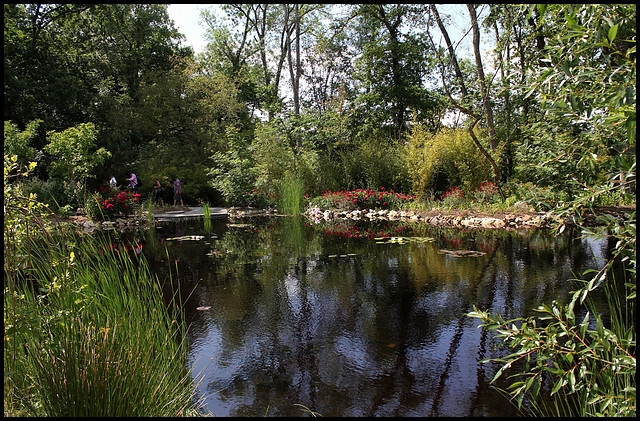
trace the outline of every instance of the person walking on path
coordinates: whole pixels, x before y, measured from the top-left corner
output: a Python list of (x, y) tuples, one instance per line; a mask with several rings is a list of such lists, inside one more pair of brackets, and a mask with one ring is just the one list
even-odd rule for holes
[(138, 181), (136, 176), (132, 171), (130, 174), (130, 178), (127, 179), (128, 182), (129, 180), (129, 186), (132, 192), (134, 193), (138, 193)]
[(173, 206), (176, 206), (177, 201), (179, 201), (181, 206), (184, 206), (182, 198), (182, 189), (180, 179), (176, 178), (173, 185), (174, 191), (174, 202)]
[(154, 187), (153, 185), (154, 191), (154, 203), (156, 203), (160, 202), (162, 207), (164, 207), (164, 202), (162, 196), (162, 187), (158, 179), (156, 177)]
[(117, 187), (117, 182), (115, 176), (112, 175), (109, 181), (110, 188), (115, 190)]

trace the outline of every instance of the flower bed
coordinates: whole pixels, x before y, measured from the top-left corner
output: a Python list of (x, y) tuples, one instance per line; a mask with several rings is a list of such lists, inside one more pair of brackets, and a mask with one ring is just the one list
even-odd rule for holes
[(98, 194), (93, 196), (91, 215), (96, 218), (107, 219), (112, 217), (123, 216), (127, 216), (133, 214), (139, 205), (141, 195), (136, 193), (121, 192), (103, 187), (100, 187)]
[(331, 209), (344, 210), (386, 209), (398, 209), (402, 207), (402, 204), (415, 200), (416, 196), (407, 195), (390, 191), (386, 191), (383, 186), (379, 191), (371, 189), (358, 189), (350, 191), (337, 191), (335, 192), (327, 191), (323, 193), (309, 202), (309, 207), (313, 208), (316, 207), (321, 210)]

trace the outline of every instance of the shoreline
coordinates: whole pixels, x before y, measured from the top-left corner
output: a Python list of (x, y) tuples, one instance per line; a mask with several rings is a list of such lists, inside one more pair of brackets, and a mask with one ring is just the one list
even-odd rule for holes
[[(308, 208), (300, 215), (315, 223), (339, 219), (346, 220), (371, 220), (402, 221), (427, 224), (437, 226), (458, 228), (505, 229), (510, 230), (536, 228), (549, 229), (562, 224), (569, 226), (597, 226), (602, 224), (598, 222), (597, 216), (608, 216), (621, 223), (628, 219), (630, 213), (635, 211), (635, 206), (596, 207), (593, 212), (585, 212), (582, 223), (578, 224), (572, 217), (561, 218), (549, 212), (535, 212), (520, 210), (512, 210), (508, 212), (491, 212), (451, 210), (446, 211), (438, 210), (341, 210), (333, 209), (321, 211), (316, 208)], [(152, 222), (145, 218), (139, 218), (137, 214), (132, 216), (115, 218), (115, 221), (95, 221), (85, 216), (71, 216), (65, 220), (88, 233), (97, 230), (120, 230), (136, 228)], [(285, 216), (272, 209), (262, 209), (246, 207), (231, 207), (227, 208), (216, 208), (216, 217), (225, 216), (232, 220), (236, 218)], [(186, 207), (172, 217), (179, 219), (192, 210)], [(173, 218), (164, 219), (162, 213), (154, 214), (154, 222), (165, 221)], [(203, 217), (205, 215), (195, 214), (189, 216)]]

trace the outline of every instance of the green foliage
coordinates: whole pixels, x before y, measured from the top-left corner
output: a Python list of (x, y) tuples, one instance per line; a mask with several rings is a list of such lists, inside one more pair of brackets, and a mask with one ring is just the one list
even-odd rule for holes
[(4, 193), (3, 197), (4, 213), (3, 225), (4, 241), (3, 253), (4, 257), (4, 272), (5, 280), (3, 292), (4, 306), (3, 310), (5, 330), (3, 351), (5, 376), (4, 377), (4, 415), (25, 415), (33, 403), (29, 400), (30, 395), (37, 393), (38, 388), (29, 374), (29, 366), (11, 329), (14, 324), (24, 329), (24, 324), (37, 318), (33, 313), (35, 306), (25, 311), (18, 309), (18, 299), (20, 295), (16, 290), (16, 283), (13, 275), (21, 268), (27, 267), (32, 260), (29, 250), (29, 234), (33, 228), (46, 226), (47, 218), (51, 213), (31, 194), (25, 197), (18, 183), (13, 182), (14, 179), (27, 177), (35, 166), (35, 162), (25, 169), (19, 164), (17, 156), (4, 156)]
[(548, 121), (531, 124), (523, 130), (523, 137), (514, 145), (516, 150), (515, 157), (516, 162), (514, 179), (523, 183), (533, 182), (539, 187), (548, 187), (558, 194), (562, 194), (569, 200), (577, 196), (584, 189), (584, 185), (597, 185), (605, 180), (604, 175), (613, 170), (615, 149), (607, 146), (601, 137), (589, 132), (567, 126), (563, 127), (557, 119), (549, 117), (553, 124)]
[(559, 203), (566, 203), (568, 198), (564, 192), (553, 189), (549, 187), (542, 187), (532, 182), (515, 185), (517, 198), (532, 205), (539, 211), (549, 211), (557, 208)]
[(316, 194), (326, 190), (353, 190), (359, 188), (366, 188), (377, 189), (384, 187), (400, 191), (405, 191), (410, 189), (406, 167), (403, 160), (403, 143), (394, 141), (376, 135), (364, 140), (339, 147), (320, 152), (314, 160), (314, 165), (316, 177), (310, 181), (304, 179), (308, 186), (314, 186), (308, 191)]
[[(543, 201), (555, 201), (553, 213), (561, 219), (570, 218), (581, 224), (585, 210), (624, 188), (630, 187), (636, 171), (635, 144), (635, 5), (539, 5), (530, 6), (528, 18), (536, 9), (540, 29), (548, 29), (543, 66), (539, 66), (535, 83), (528, 89), (531, 96), (537, 96), (550, 117), (544, 125), (532, 126), (541, 139), (527, 139), (529, 150), (519, 149), (521, 171), (532, 182), (557, 186), (550, 195), (564, 190), (565, 195), (560, 201), (552, 196)], [(475, 308), (469, 316), (479, 318), (486, 329), (493, 330), (514, 351), (497, 361), (503, 364), (495, 379), (520, 362), (524, 362), (507, 391), (520, 407), (528, 396), (534, 403), (543, 390), (547, 375), (551, 383), (550, 391), (555, 408), (537, 408), (541, 412), (558, 415), (607, 416), (636, 416), (635, 306), (636, 294), (636, 219), (634, 210), (621, 222), (609, 216), (599, 217), (600, 232), (586, 231), (585, 236), (595, 238), (610, 235), (616, 246), (600, 270), (583, 283), (566, 306), (556, 302), (539, 307), (540, 316), (508, 321)], [(609, 319), (604, 318), (590, 302), (589, 295), (597, 288), (603, 289), (609, 300)], [(625, 270), (616, 278), (611, 268), (615, 260), (625, 262)], [(586, 303), (587, 312), (579, 315), (579, 306)], [(622, 284), (625, 292), (616, 291)]]
[[(46, 224), (46, 217), (51, 216), (51, 211), (43, 204), (39, 202), (33, 193), (25, 194), (21, 184), (14, 182), (14, 179), (27, 177), (37, 165), (32, 161), (26, 169), (19, 163), (16, 155), (10, 157), (5, 155), (4, 160), (3, 182), (4, 188), (4, 239), (5, 243), (4, 252), (5, 271), (13, 264), (22, 264), (30, 256), (18, 254), (15, 250), (27, 240), (27, 227), (26, 220), (31, 220), (35, 224), (42, 227)], [(13, 263), (8, 263), (13, 259)]]
[(107, 219), (112, 217), (132, 215), (141, 207), (142, 203), (140, 194), (134, 194), (127, 192), (122, 192), (107, 188), (101, 187), (97, 195), (93, 195), (91, 199), (87, 201), (87, 214), (99, 219)]
[[(509, 387), (508, 393), (515, 399), (519, 407), (523, 406), (524, 399), (528, 394), (534, 403), (541, 393), (547, 373), (552, 376), (551, 396), (555, 398), (556, 409), (567, 412), (562, 415), (587, 416), (635, 416), (635, 382), (636, 362), (633, 353), (635, 346), (635, 332), (633, 326), (635, 311), (635, 300), (622, 303), (615, 298), (618, 292), (607, 289), (613, 319), (610, 329), (592, 304), (588, 306), (589, 310), (581, 317), (576, 314), (578, 302), (587, 294), (588, 286), (576, 291), (568, 306), (555, 302), (550, 305), (543, 304), (538, 310), (540, 316), (505, 321), (499, 314), (493, 315), (475, 309), (468, 316), (480, 319), (486, 329), (494, 331), (512, 351), (508, 356), (483, 362), (494, 361), (502, 364), (493, 381), (503, 375), (506, 370), (525, 362), (525, 369), (519, 373), (509, 376), (515, 380)], [(602, 277), (602, 271), (593, 278)]]
[(48, 144), (43, 148), (55, 158), (48, 169), (52, 176), (68, 180), (74, 187), (79, 202), (84, 204), (85, 200), (81, 200), (80, 192), (84, 190), (87, 178), (92, 177), (94, 169), (105, 161), (112, 154), (104, 148), (95, 149), (95, 144), (97, 137), (97, 131), (93, 123), (83, 123), (61, 132), (51, 131), (47, 132)]
[(473, 199), (476, 203), (483, 204), (492, 204), (498, 202), (501, 198), (497, 186), (492, 182), (488, 181), (483, 183), (477, 188), (472, 192)]
[[(412, 118), (420, 116), (423, 123), (430, 116), (440, 113), (442, 106), (437, 95), (423, 87), (423, 78), (427, 74), (432, 58), (432, 51), (421, 34), (415, 33), (414, 19), (423, 12), (418, 6), (402, 4), (364, 4), (356, 5), (354, 14), (358, 27), (355, 31), (356, 47), (362, 51), (355, 59), (353, 77), (359, 92), (354, 104), (360, 123), (358, 131), (366, 136), (379, 131), (382, 126), (389, 129), (388, 135), (395, 140), (400, 140)], [(409, 110), (417, 110), (412, 114)]]
[(297, 215), (301, 213), (304, 208), (304, 184), (302, 179), (292, 176), (286, 176), (281, 182), (279, 188), (280, 191), (278, 203), (279, 212), (282, 214), (293, 215)]
[(215, 165), (209, 170), (208, 174), (211, 178), (212, 185), (221, 192), (228, 206), (245, 206), (245, 193), (254, 191), (258, 177), (258, 171), (255, 165), (255, 161), (245, 139), (240, 136), (238, 128), (230, 127), (227, 130), (228, 151), (224, 152), (217, 152), (213, 154), (212, 159)]
[(255, 162), (255, 169), (258, 176), (256, 181), (256, 185), (260, 190), (277, 195), (280, 181), (287, 176), (295, 173), (296, 156), (289, 137), (280, 119), (266, 123), (260, 123), (256, 126), (255, 137), (251, 146), (252, 156)]
[(75, 209), (79, 206), (83, 206), (78, 201), (76, 194), (72, 185), (64, 180), (57, 178), (51, 178), (46, 181), (40, 179), (32, 176), (22, 182), (21, 185), (25, 195), (34, 194), (38, 201), (46, 205), (51, 209), (57, 211), (58, 209), (68, 205)]
[(4, 384), (5, 415), (60, 416), (127, 416), (144, 415), (167, 416), (194, 415), (193, 386), (187, 363), (186, 326), (170, 316), (181, 312), (175, 305), (181, 298), (176, 296), (167, 306), (158, 280), (151, 276), (145, 261), (134, 260), (125, 250), (112, 250), (110, 238), (78, 236), (71, 225), (51, 226), (46, 208), (32, 197), (25, 197), (11, 180), (17, 176), (16, 170), (24, 176), (28, 172), (20, 169), (15, 158), (5, 157), (4, 186), (4, 321), (5, 331), (3, 352), (5, 369)]
[(452, 187), (443, 194), (440, 198), (443, 205), (450, 208), (461, 208), (466, 201), (465, 195), (462, 190), (458, 187)]
[(3, 147), (5, 156), (17, 156), (18, 162), (23, 165), (25, 165), (30, 161), (35, 161), (36, 157), (36, 150), (30, 145), (37, 134), (37, 130), (43, 120), (35, 120), (28, 123), (24, 131), (20, 131), (17, 125), (9, 121), (4, 121), (4, 143)]
[(427, 196), (431, 193), (441, 193), (453, 186), (460, 186), (464, 192), (470, 192), (491, 177), (490, 165), (477, 149), (466, 130), (446, 128), (442, 129), (434, 135), (430, 134), (422, 124), (416, 124), (413, 128), (408, 140), (405, 157), (405, 161), (412, 181), (413, 191), (420, 196)]
[(309, 201), (308, 208), (318, 208), (319, 211), (328, 210), (357, 210), (380, 209), (401, 209), (405, 203), (409, 203), (416, 199), (415, 196), (389, 191), (383, 187), (379, 190), (367, 189), (358, 189), (351, 191), (327, 191)]
[(588, 4), (536, 6), (542, 24), (552, 27), (553, 31), (546, 41), (545, 52), (546, 66), (537, 69), (537, 81), (529, 88), (529, 93), (539, 95), (544, 108), (576, 123), (588, 122), (597, 130), (602, 127), (619, 125), (626, 133), (626, 140), (630, 143), (635, 143), (636, 54), (635, 43), (635, 4), (614, 4), (610, 5)]

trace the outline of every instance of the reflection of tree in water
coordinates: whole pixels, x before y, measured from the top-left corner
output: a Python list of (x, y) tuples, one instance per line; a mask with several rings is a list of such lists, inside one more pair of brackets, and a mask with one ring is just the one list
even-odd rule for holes
[[(465, 315), (459, 317), (453, 338), (444, 362), (444, 368), (440, 376), (438, 383), (438, 388), (431, 409), (430, 416), (438, 416), (444, 389), (448, 380), (452, 362), (460, 343), (461, 338), (464, 333), (464, 325), (467, 321)], [(487, 289), (491, 293), (486, 295), (484, 302), (473, 302), (466, 300), (459, 304), (465, 314), (473, 310), (472, 306), (475, 304), (481, 308), (487, 308), (491, 306), (493, 299), (494, 285), (489, 285)], [(498, 249), (497, 247), (489, 256), (486, 262), (470, 285), (470, 289), (477, 290), (481, 282), (487, 275), (486, 272), (495, 266), (491, 265)], [(469, 406), (467, 416), (474, 416), (477, 403), (478, 394), (476, 390)], [(486, 333), (483, 329), (479, 345), (481, 358), (484, 353), (486, 337)], [(481, 364), (478, 364), (478, 386), (483, 385), (485, 376)], [(487, 276), (491, 280), (495, 282), (496, 274), (493, 272)]]
[[(569, 235), (556, 239), (532, 231), (524, 234), (495, 231), (415, 230), (418, 236), (439, 238), (434, 243), (378, 244), (373, 241), (325, 235), (295, 219), (278, 218), (269, 225), (253, 223), (251, 229), (241, 226), (218, 229), (217, 238), (204, 252), (225, 248), (232, 252), (210, 257), (201, 272), (215, 272), (199, 282), (194, 305), (211, 305), (211, 311), (189, 316), (198, 327), (196, 341), (214, 332), (221, 345), (215, 349), (213, 374), (205, 380), (212, 402), (222, 403), (230, 415), (271, 415), (292, 416), (303, 414), (297, 403), (327, 416), (434, 415), (480, 416), (497, 413), (487, 402), (498, 402), (506, 415), (516, 412), (488, 384), (496, 367), (476, 364), (479, 359), (497, 356), (484, 332), (464, 315), (475, 305), (501, 312), (510, 317), (525, 315), (542, 302), (567, 295), (573, 286), (564, 279), (566, 270), (583, 268), (588, 256)], [(437, 253), (439, 249), (455, 242), (463, 249), (484, 250), (485, 256), (457, 258)], [(557, 257), (567, 253), (572, 254), (570, 269)]]

